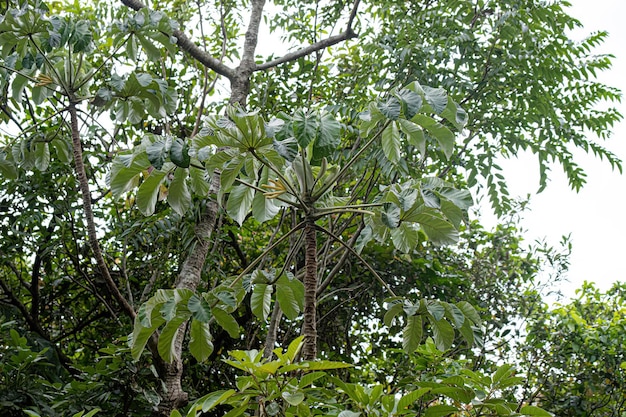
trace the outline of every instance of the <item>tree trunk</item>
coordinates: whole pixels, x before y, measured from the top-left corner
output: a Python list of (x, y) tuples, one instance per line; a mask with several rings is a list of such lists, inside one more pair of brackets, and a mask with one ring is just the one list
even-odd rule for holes
[(315, 225), (312, 220), (304, 227), (305, 241), (305, 273), (303, 281), (304, 285), (304, 323), (303, 327), (304, 343), (302, 350), (302, 358), (305, 360), (312, 360), (316, 358), (317, 350), (316, 300), (317, 284), (317, 241)]

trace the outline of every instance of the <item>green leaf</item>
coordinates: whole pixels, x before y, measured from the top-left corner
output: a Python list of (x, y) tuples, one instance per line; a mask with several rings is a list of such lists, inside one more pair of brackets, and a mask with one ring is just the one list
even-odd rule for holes
[(397, 405), (397, 411), (401, 411), (412, 405), (419, 399), (432, 389), (429, 387), (424, 387), (410, 392), (402, 396), (399, 401)]
[(446, 107), (441, 114), (441, 116), (453, 124), (458, 131), (462, 130), (467, 123), (468, 119), (467, 113), (456, 103), (448, 96), (448, 102)]
[(455, 304), (462, 311), (466, 318), (467, 318), (477, 325), (480, 325), (482, 321), (477, 311), (468, 301), (462, 301)]
[(197, 168), (191, 165), (189, 169), (190, 185), (191, 191), (196, 195), (203, 197), (205, 197), (208, 195), (210, 188), (208, 180), (206, 175), (207, 171), (204, 169)]
[(298, 143), (303, 148), (305, 148), (316, 138), (319, 120), (317, 114), (300, 109), (293, 114), (291, 124), (294, 134), (294, 136)]
[(211, 309), (209, 305), (204, 298), (194, 294), (189, 298), (187, 305), (188, 309), (192, 313), (192, 317), (196, 320), (203, 323), (208, 323), (210, 319), (211, 315)]
[(151, 39), (148, 38), (138, 33), (135, 33), (135, 36), (139, 42), (146, 53), (148, 60), (154, 62), (158, 62), (161, 57), (160, 49), (152, 43)]
[(170, 154), (170, 158), (173, 163), (179, 167), (183, 168), (187, 168), (190, 166), (190, 162), (189, 147), (187, 141), (177, 138), (171, 143)]
[(317, 380), (327, 375), (326, 372), (320, 371), (316, 371), (318, 372), (312, 372), (304, 374), (300, 379), (298, 383), (298, 387), (300, 388), (304, 388), (310, 385)]
[(433, 335), (434, 340), (437, 347), (440, 351), (444, 351), (448, 350), (451, 346), (454, 340), (455, 335), (454, 330), (450, 324), (446, 321), (442, 319), (443, 320), (431, 320)]
[(50, 161), (50, 151), (48, 142), (38, 142), (35, 146), (34, 152), (35, 158), (35, 166), (38, 170), (42, 171), (46, 171), (49, 165)]
[(438, 301), (434, 301), (432, 302), (428, 302), (427, 307), (428, 312), (431, 314), (436, 321), (442, 320), (445, 314), (445, 307)]
[(329, 112), (322, 112), (318, 120), (318, 128), (315, 140), (313, 146), (311, 161), (312, 164), (319, 164), (323, 158), (332, 154), (339, 146), (341, 142), (340, 131), (341, 133), (341, 125)]
[(392, 96), (388, 98), (386, 102), (380, 102), (376, 104), (377, 108), (387, 119), (394, 120), (398, 119), (401, 113), (401, 106), (400, 102), (397, 98)]
[(168, 154), (168, 150), (166, 146), (166, 141), (162, 138), (158, 137), (154, 135), (148, 135), (154, 138), (154, 142), (153, 142), (146, 146), (146, 154), (150, 162), (157, 170), (161, 169), (167, 158)]
[(220, 308), (215, 307), (211, 310), (218, 324), (229, 333), (230, 337), (234, 338), (238, 338), (240, 333), (239, 325), (232, 315)]
[(190, 407), (187, 417), (196, 417), (198, 411), (202, 411), (204, 413), (209, 411), (228, 400), (236, 391), (232, 389), (228, 390), (223, 390), (215, 391), (205, 395), (194, 402)]
[(131, 338), (130, 337), (131, 354), (134, 360), (138, 361), (143, 351), (148, 340), (151, 336), (165, 321), (156, 311), (156, 313), (152, 318), (150, 327), (144, 327), (141, 323), (139, 316), (135, 319), (134, 328)]
[(18, 173), (16, 166), (13, 162), (5, 159), (6, 155), (2, 152), (0, 152), (0, 174), (4, 176), (9, 179), (17, 179)]
[(276, 281), (276, 299), (280, 307), (287, 318), (294, 321), (300, 313), (300, 304), (296, 298), (294, 292), (291, 287), (297, 282), (298, 284), (303, 285), (298, 279), (291, 280), (284, 275)]
[(215, 155), (209, 159), (207, 166), (210, 166), (215, 159), (222, 159), (224, 156), (227, 160), (223, 167), (217, 167), (222, 169), (220, 179), (222, 189), (225, 191), (229, 190), (232, 185), (241, 172), (241, 170), (246, 160), (243, 156), (240, 155), (233, 157), (227, 152), (222, 152)]
[(419, 345), (421, 341), (423, 332), (422, 323), (422, 317), (418, 315), (407, 317), (407, 323), (403, 330), (402, 335), (403, 337), (402, 342), (403, 350), (409, 354), (415, 351)]
[(228, 197), (226, 210), (230, 217), (240, 225), (242, 225), (251, 209), (255, 190), (241, 184), (232, 188), (232, 189)]
[(143, 215), (148, 216), (154, 214), (155, 209), (160, 189), (160, 186), (164, 179), (166, 173), (161, 171), (154, 170), (144, 181), (139, 188), (137, 192), (136, 202), (138, 208)]
[(381, 220), (387, 227), (392, 228), (397, 228), (400, 224), (401, 209), (397, 205), (393, 203), (384, 203), (381, 213)]
[(276, 204), (275, 199), (266, 198), (262, 193), (257, 192), (254, 196), (252, 204), (252, 214), (255, 219), (260, 223), (270, 220), (275, 217), (280, 210), (280, 206)]
[(303, 345), (304, 336), (299, 336), (290, 342), (285, 353), (285, 357), (290, 361), (288, 362), (293, 362), (300, 351)]
[(383, 152), (386, 158), (390, 161), (394, 163), (399, 162), (401, 155), (401, 140), (398, 128), (398, 124), (395, 122), (391, 122), (385, 129), (382, 134), (381, 140)]
[(446, 316), (453, 321), (452, 322), (456, 328), (461, 328), (465, 321), (465, 316), (463, 312), (456, 306), (452, 304), (446, 303), (445, 302), (444, 306), (446, 310)]
[(394, 318), (403, 311), (403, 304), (401, 303), (394, 303), (385, 314), (383, 320), (384, 324), (388, 327), (390, 327), (392, 323)]
[(190, 326), (190, 333), (189, 350), (193, 357), (199, 362), (203, 362), (209, 358), (213, 351), (212, 336), (210, 332), (210, 328), (208, 323), (203, 323), (193, 319)]
[(128, 154), (120, 155), (114, 159), (111, 167), (110, 184), (112, 194), (114, 198), (118, 198), (133, 187), (137, 181), (137, 177), (142, 171), (147, 169), (151, 164), (145, 153), (143, 153), (136, 155)]
[(288, 403), (293, 406), (296, 406), (304, 401), (305, 396), (302, 392), (298, 391), (291, 393), (287, 391), (281, 393), (281, 395), (284, 400)]
[(402, 222), (398, 227), (391, 230), (391, 238), (395, 248), (402, 252), (407, 253), (411, 252), (417, 245), (419, 241), (420, 237), (420, 232), (414, 227), (409, 223)]
[(459, 235), (453, 224), (442, 217), (439, 213), (432, 211), (424, 211), (413, 216), (412, 220), (420, 224), (420, 225), (428, 237), (434, 244), (438, 245), (453, 244), (457, 243)]
[(273, 286), (266, 284), (255, 284), (253, 292), (251, 298), (251, 308), (254, 315), (263, 321), (266, 321), (270, 311), (271, 297), (273, 290)]
[(472, 346), (474, 343), (474, 330), (472, 327), (471, 321), (468, 319), (466, 319), (463, 324), (459, 329), (459, 331), (469, 346)]
[(455, 139), (453, 132), (443, 125), (430, 117), (422, 114), (418, 114), (412, 118), (411, 121), (423, 127), (437, 142), (448, 160), (452, 156)]
[(319, 360), (314, 361), (304, 361), (300, 363), (305, 366), (307, 370), (324, 370), (339, 369), (346, 368), (354, 366), (347, 363), (337, 361)]
[(166, 324), (159, 335), (158, 346), (157, 346), (159, 354), (166, 362), (172, 362), (174, 358), (175, 352), (174, 346), (178, 335), (181, 330), (181, 326), (190, 316), (189, 312), (177, 311), (177, 314), (169, 321)]
[(408, 89), (403, 88), (397, 91), (396, 96), (400, 101), (402, 105), (404, 116), (407, 119), (411, 119), (421, 108), (423, 104), (423, 100), (421, 96), (417, 93)]
[(403, 119), (399, 119), (399, 130), (406, 135), (409, 144), (410, 144), (417, 148), (421, 155), (425, 155), (426, 147), (426, 139), (422, 128), (416, 124), (408, 120)]
[(513, 366), (509, 364), (503, 364), (497, 369), (492, 378), (493, 384), (495, 385), (503, 379), (507, 377), (514, 376), (515, 371), (513, 370)]
[(174, 177), (168, 189), (168, 194), (167, 199), (168, 203), (176, 213), (182, 216), (185, 214), (191, 205), (191, 194), (188, 188), (187, 181), (186, 181), (189, 169), (177, 168), (174, 172)]
[(458, 408), (449, 405), (439, 404), (440, 405), (435, 405), (427, 408), (424, 414), (424, 417), (443, 417), (458, 412)]
[(279, 155), (288, 161), (293, 161), (297, 155), (299, 150), (297, 141), (294, 137), (290, 137), (281, 141), (273, 140), (273, 147)]
[(348, 410), (342, 410), (338, 415), (338, 417), (358, 417), (362, 414), (359, 412), (355, 412)]
[[(427, 86), (423, 86), (424, 98), (430, 108), (431, 111), (437, 114), (443, 113), (448, 104), (448, 99), (447, 94), (445, 90), (441, 88), (434, 88)], [(424, 112), (429, 111), (425, 105)]]
[(523, 415), (533, 416), (546, 417), (551, 417), (554, 415), (553, 414), (539, 407), (527, 405), (528, 406), (524, 406), (520, 409), (520, 413)]

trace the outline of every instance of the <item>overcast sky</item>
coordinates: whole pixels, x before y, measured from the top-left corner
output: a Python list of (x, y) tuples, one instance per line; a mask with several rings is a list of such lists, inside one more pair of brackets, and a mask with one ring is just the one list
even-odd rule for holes
[[(543, 239), (554, 244), (558, 243), (562, 236), (571, 234), (573, 245), (570, 270), (568, 274), (569, 282), (561, 286), (565, 296), (573, 296), (575, 289), (580, 287), (583, 281), (595, 281), (601, 289), (608, 289), (614, 281), (626, 281), (626, 218), (626, 176), (612, 171), (610, 165), (582, 153), (576, 153), (578, 161), (588, 174), (588, 183), (579, 193), (570, 190), (564, 175), (556, 167), (549, 176), (551, 181), (544, 193), (531, 197), (531, 211), (525, 214), (522, 222), (528, 244), (536, 239)], [(599, 75), (600, 81), (626, 91), (626, 5), (625, 0), (569, 0), (573, 4), (569, 14), (580, 20), (585, 27), (571, 35), (574, 39), (580, 39), (593, 31), (604, 30), (609, 31), (609, 39), (593, 53), (610, 53), (615, 55), (613, 68)], [(524, 196), (535, 191), (538, 183), (538, 169), (533, 159), (522, 158), (517, 160), (508, 160), (504, 166), (512, 195)], [(626, 160), (626, 123), (622, 122), (614, 128), (612, 139), (604, 143), (605, 147), (617, 154), (622, 160)], [(626, 105), (623, 103), (617, 106), (622, 114), (626, 114)]]

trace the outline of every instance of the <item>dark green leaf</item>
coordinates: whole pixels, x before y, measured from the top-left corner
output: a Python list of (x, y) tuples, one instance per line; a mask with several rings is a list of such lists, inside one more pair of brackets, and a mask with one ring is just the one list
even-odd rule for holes
[(251, 307), (252, 311), (255, 316), (263, 321), (267, 319), (270, 311), (271, 297), (273, 290), (273, 286), (266, 284), (255, 284), (253, 292), (251, 298)]
[(397, 228), (400, 224), (400, 220), (401, 210), (396, 204), (392, 203), (384, 203), (383, 208), (381, 212), (381, 217), (382, 221), (387, 227), (392, 228)]
[(170, 152), (170, 158), (173, 163), (182, 168), (186, 168), (189, 167), (190, 163), (189, 149), (187, 141), (178, 138), (172, 141)]
[(403, 338), (402, 341), (403, 350), (408, 353), (411, 353), (415, 351), (421, 342), (423, 330), (422, 326), (422, 317), (418, 315), (416, 316), (411, 316), (407, 317), (407, 323), (403, 330), (402, 335)]
[(181, 216), (185, 214), (191, 205), (191, 194), (188, 188), (187, 181), (188, 169), (177, 168), (174, 173), (174, 177), (169, 186), (167, 200), (172, 209)]
[(187, 305), (189, 310), (192, 314), (192, 317), (196, 320), (203, 323), (208, 323), (210, 319), (211, 315), (211, 310), (209, 305), (204, 298), (194, 294), (190, 298)]
[(192, 320), (190, 327), (190, 332), (189, 351), (196, 360), (200, 362), (207, 360), (213, 351), (212, 337), (210, 331), (209, 324), (196, 320)]
[(399, 100), (395, 97), (389, 97), (386, 102), (381, 102), (377, 103), (377, 109), (388, 119), (393, 120), (397, 120), (401, 113), (401, 105)]
[(240, 332), (239, 325), (232, 315), (220, 308), (215, 307), (211, 310), (218, 324), (229, 333), (230, 337), (234, 338), (238, 338)]
[(386, 158), (391, 162), (396, 163), (400, 160), (401, 154), (401, 139), (398, 128), (398, 124), (395, 122), (391, 122), (385, 129), (382, 134), (381, 140), (383, 152)]

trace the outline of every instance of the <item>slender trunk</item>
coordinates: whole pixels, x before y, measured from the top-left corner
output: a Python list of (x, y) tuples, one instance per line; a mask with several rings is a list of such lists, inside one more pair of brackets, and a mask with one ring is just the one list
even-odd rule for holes
[[(201, 280), (203, 268), (210, 248), (211, 236), (217, 222), (219, 206), (215, 199), (211, 198), (206, 201), (203, 214), (195, 227), (195, 233), (196, 241), (194, 247), (184, 261), (175, 284), (176, 289), (188, 289), (195, 291)], [(157, 410), (152, 413), (154, 417), (168, 417), (172, 410), (185, 406), (188, 400), (188, 395), (182, 387), (182, 380), (184, 367), (182, 359), (183, 343), (188, 322), (184, 322), (180, 327), (173, 346), (174, 357), (171, 363), (162, 362), (158, 369), (160, 378), (163, 382), (162, 399)], [(218, 193), (220, 185), (220, 173), (216, 171), (213, 175), (209, 195), (214, 195)], [(158, 355), (158, 352), (154, 351), (153, 356)]]
[(266, 359), (271, 359), (273, 354), (277, 338), (277, 333), (280, 322), (282, 315), (282, 311), (279, 305), (275, 303), (272, 313), (269, 326), (265, 344), (263, 357)]
[(91, 195), (88, 181), (83, 160), (82, 145), (80, 138), (78, 119), (77, 114), (76, 103), (72, 102), (69, 106), (68, 110), (70, 114), (71, 134), (72, 138), (75, 175), (78, 181), (82, 196), (84, 216), (87, 223), (88, 235), (90, 246), (93, 252), (99, 270), (106, 284), (108, 291), (118, 303), (126, 315), (133, 319), (136, 314), (134, 309), (128, 302), (113, 279), (107, 266), (100, 247), (97, 235), (92, 206)]
[(304, 323), (303, 327), (304, 343), (302, 350), (302, 358), (305, 360), (312, 360), (316, 358), (317, 350), (316, 300), (317, 284), (317, 239), (315, 226), (312, 220), (305, 227), (304, 231), (305, 237), (305, 273), (303, 281), (304, 285)]

